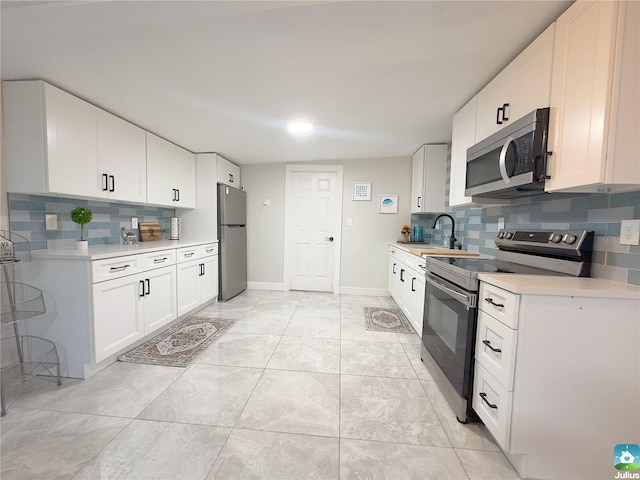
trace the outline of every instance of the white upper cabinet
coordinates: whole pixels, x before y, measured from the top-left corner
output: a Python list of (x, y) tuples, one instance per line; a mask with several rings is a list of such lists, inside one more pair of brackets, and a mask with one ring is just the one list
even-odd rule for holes
[(537, 108), (543, 108), (549, 106), (554, 35), (554, 25), (551, 25), (487, 85), (478, 94), (478, 104), (476, 141), (480, 141), (494, 133), (510, 122), (518, 119)]
[(98, 111), (98, 155), (99, 171), (101, 179), (101, 188), (107, 187), (107, 199), (142, 203), (146, 202), (146, 154), (145, 131), (104, 111)]
[(144, 130), (42, 81), (12, 81), (3, 83), (4, 119), (8, 192), (31, 193), (109, 199), (141, 203), (145, 201), (146, 169)]
[(594, 192), (636, 190), (640, 189), (639, 99), (639, 48), (640, 2), (577, 1), (557, 20), (551, 98), (549, 148), (551, 152), (549, 173), (551, 177), (546, 183), (546, 191)]
[(237, 188), (241, 188), (240, 177), (240, 167), (230, 162), (218, 154), (218, 161), (217, 165), (218, 171), (218, 183), (225, 184)]
[(471, 197), (465, 196), (466, 180), (466, 164), (467, 150), (476, 143), (476, 125), (477, 103), (477, 96), (475, 96), (463, 107), (454, 115), (452, 133), (451, 162), (449, 201), (449, 206), (459, 206), (473, 203)]
[(195, 155), (176, 145), (148, 132), (147, 133), (147, 203), (157, 205), (178, 208), (195, 208), (195, 190), (196, 186), (195, 175), (196, 164)]
[(411, 213), (434, 212), (443, 212), (445, 207), (446, 166), (447, 156), (447, 145), (441, 144), (434, 145), (424, 145), (412, 156), (412, 194)]

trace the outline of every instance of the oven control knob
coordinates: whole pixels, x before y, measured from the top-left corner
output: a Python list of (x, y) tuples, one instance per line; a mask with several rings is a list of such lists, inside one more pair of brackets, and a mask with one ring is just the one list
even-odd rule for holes
[(511, 232), (506, 232), (505, 236), (507, 240), (508, 239), (511, 239), (513, 237), (513, 233)]
[(569, 245), (573, 244), (576, 240), (578, 238), (574, 235), (569, 234), (565, 234), (563, 237), (563, 242)]
[(500, 239), (504, 238), (504, 232), (500, 231), (497, 235), (498, 238)]
[(549, 241), (553, 243), (558, 243), (562, 240), (562, 236), (558, 234), (552, 233), (549, 238)]

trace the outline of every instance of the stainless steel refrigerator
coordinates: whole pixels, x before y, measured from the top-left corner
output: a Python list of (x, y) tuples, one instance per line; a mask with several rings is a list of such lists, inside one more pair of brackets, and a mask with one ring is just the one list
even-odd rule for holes
[(219, 265), (219, 301), (227, 301), (247, 289), (247, 247), (246, 224), (246, 193), (242, 190), (224, 185), (218, 184), (218, 237), (220, 242)]

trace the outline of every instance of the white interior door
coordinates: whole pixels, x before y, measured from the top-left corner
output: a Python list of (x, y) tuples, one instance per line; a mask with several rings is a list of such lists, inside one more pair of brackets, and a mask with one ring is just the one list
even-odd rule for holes
[(285, 289), (334, 292), (339, 292), (339, 280), (342, 196), (342, 166), (287, 166), (286, 216), (285, 223)]

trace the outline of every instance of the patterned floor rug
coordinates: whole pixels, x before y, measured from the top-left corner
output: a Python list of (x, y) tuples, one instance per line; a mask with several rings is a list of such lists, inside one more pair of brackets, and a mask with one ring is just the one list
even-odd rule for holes
[(195, 358), (213, 343), (225, 332), (235, 324), (235, 320), (191, 316), (185, 319), (160, 334), (119, 357), (120, 361), (135, 363), (140, 363), (169, 366), (186, 367), (193, 362)]
[(414, 333), (413, 329), (400, 309), (390, 308), (364, 307), (366, 327), (367, 330), (397, 333)]

